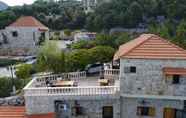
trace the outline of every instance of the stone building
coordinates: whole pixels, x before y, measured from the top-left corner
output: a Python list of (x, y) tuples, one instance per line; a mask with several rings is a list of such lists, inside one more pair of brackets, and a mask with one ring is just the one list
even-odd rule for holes
[(83, 8), (86, 13), (93, 12), (97, 6), (101, 4), (106, 2), (110, 2), (112, 0), (82, 0)]
[(119, 50), (115, 53), (114, 60), (120, 60), (120, 70), (109, 69), (103, 71), (103, 75), (100, 77), (86, 77), (86, 72), (65, 73), (57, 75), (49, 75), (37, 76), (24, 88), (24, 92), (27, 114), (40, 114), (55, 113), (58, 118), (186, 118), (186, 112), (185, 108), (186, 104), (186, 58), (186, 51), (170, 42), (156, 35), (150, 34), (144, 34), (139, 37), (127, 43), (120, 46)]
[(30, 55), (35, 53), (36, 49), (44, 39), (49, 39), (49, 35), (48, 33), (49, 29), (38, 21), (38, 20), (31, 16), (23, 16), (25, 17), (21, 17), (18, 19), (13, 23), (8, 26), (3, 30), (1, 30), (0, 35), (0, 55)]
[(118, 51), (115, 55), (115, 60), (120, 59), (120, 92), (121, 100), (120, 98), (121, 106), (121, 114), (122, 118), (185, 118), (186, 116), (185, 108), (186, 92), (186, 52), (185, 50), (158, 36), (151, 34), (144, 34), (134, 40), (127, 43), (128, 44), (121, 45)]

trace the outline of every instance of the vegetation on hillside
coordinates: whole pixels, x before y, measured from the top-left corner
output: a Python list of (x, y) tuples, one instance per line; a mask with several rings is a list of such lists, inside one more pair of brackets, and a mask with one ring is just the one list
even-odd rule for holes
[[(99, 35), (96, 39), (95, 41), (91, 41), (89, 42), (85, 41), (81, 41), (77, 43), (72, 44), (71, 47), (73, 49), (72, 51), (64, 52), (60, 50), (56, 44), (52, 41), (46, 42), (43, 47), (41, 47), (39, 52), (38, 55), (36, 67), (38, 70), (39, 71), (48, 71), (56, 73), (67, 72), (77, 71), (81, 71), (85, 69), (85, 67), (89, 64), (93, 64), (99, 62), (101, 62), (102, 63), (111, 61), (116, 50), (117, 49), (113, 47), (118, 47), (113, 43), (111, 42), (112, 40), (115, 41), (110, 35)], [(93, 43), (92, 44), (90, 47), (89, 43)], [(83, 44), (83, 45), (81, 44), (82, 42)]]
[(140, 23), (144, 23), (148, 25), (154, 23), (158, 23), (156, 19), (158, 15), (159, 16), (164, 16), (168, 20), (170, 20), (176, 25), (178, 21), (180, 21), (186, 18), (186, 0), (113, 0), (109, 2), (99, 5), (93, 13), (85, 14), (81, 6), (78, 1), (74, 2), (76, 0), (70, 0), (66, 1), (62, 0), (54, 1), (56, 0), (38, 0), (31, 5), (25, 5), (21, 7), (11, 7), (7, 10), (0, 12), (0, 28), (4, 27), (10, 23), (18, 17), (24, 15), (31, 15), (36, 17), (43, 23), (52, 29), (58, 30), (67, 28), (68, 29), (79, 29), (86, 28), (90, 30), (96, 31), (100, 31), (104, 29), (109, 29), (113, 27), (117, 27), (117, 26), (126, 28), (135, 27)]

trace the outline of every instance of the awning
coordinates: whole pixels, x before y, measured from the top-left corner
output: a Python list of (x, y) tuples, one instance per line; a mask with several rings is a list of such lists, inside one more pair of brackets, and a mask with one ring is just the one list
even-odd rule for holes
[(186, 75), (186, 68), (177, 68), (167, 67), (163, 69), (163, 73), (166, 75)]
[(41, 28), (38, 28), (39, 31), (48, 31), (49, 29), (45, 27)]

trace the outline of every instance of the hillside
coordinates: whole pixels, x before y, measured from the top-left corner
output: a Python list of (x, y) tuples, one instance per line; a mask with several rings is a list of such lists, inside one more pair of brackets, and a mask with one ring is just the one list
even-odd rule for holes
[[(56, 0), (37, 0), (31, 5), (26, 5), (14, 7), (10, 7), (10, 8), (0, 13), (0, 29), (2, 29), (6, 26), (14, 21), (19, 17), (24, 15), (25, 16), (33, 16), (37, 18), (41, 22), (52, 30), (58, 30), (69, 29), (73, 30), (82, 29), (86, 29), (90, 31), (100, 32), (104, 31), (107, 32), (111, 29), (116, 27), (129, 28), (144, 28), (149, 29), (149, 33), (153, 33), (158, 34), (165, 38), (176, 40), (186, 39), (186, 0), (125, 0), (109, 0), (111, 1), (106, 3), (97, 5), (94, 12), (86, 14), (82, 8), (80, 1), (74, 0), (70, 0), (66, 1), (62, 0), (54, 1)], [(178, 41), (178, 45), (186, 45), (186, 40), (184, 40), (185, 43)]]

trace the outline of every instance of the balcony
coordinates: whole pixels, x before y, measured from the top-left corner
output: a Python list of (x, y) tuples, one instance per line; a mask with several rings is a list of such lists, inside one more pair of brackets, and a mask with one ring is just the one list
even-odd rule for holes
[[(104, 70), (104, 72), (103, 74), (105, 79), (109, 80), (109, 84), (105, 86), (101, 86), (99, 82), (100, 78), (101, 77), (87, 77), (85, 72), (79, 72), (67, 73), (52, 75), (42, 75), (34, 77), (27, 85), (24, 89), (24, 95), (27, 96), (71, 96), (69, 97), (76, 96), (116, 96), (116, 94), (118, 94), (120, 90), (119, 86), (120, 82), (119, 77), (119, 70)], [(51, 83), (56, 83), (60, 77), (60, 79), (61, 81), (65, 80), (67, 77), (69, 81), (72, 81), (76, 83), (76, 85), (74, 86), (66, 87), (55, 87), (47, 86), (47, 82), (45, 81), (49, 81)]]

